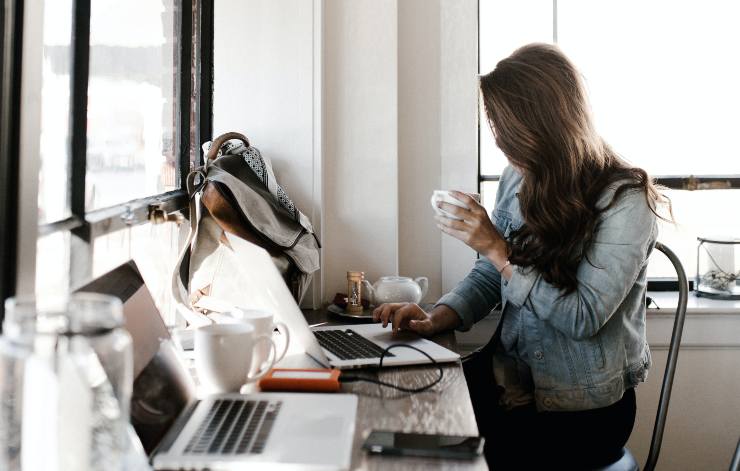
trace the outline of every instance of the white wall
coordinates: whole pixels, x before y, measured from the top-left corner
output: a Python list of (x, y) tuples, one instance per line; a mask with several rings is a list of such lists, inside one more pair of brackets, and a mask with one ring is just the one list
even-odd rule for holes
[[(315, 3), (310, 0), (215, 0), (214, 67), (214, 136), (230, 130), (243, 132), (264, 156), (271, 159), (279, 182), (303, 212), (313, 221), (316, 230), (320, 231), (321, 194), (319, 185), (321, 157), (314, 145), (316, 137), (314, 97), (315, 87), (314, 67), (315, 39), (314, 15)], [(309, 291), (304, 304), (310, 306), (319, 300), (320, 273), (314, 282), (316, 290)]]
[(398, 170), (397, 7), (396, 0), (329, 0), (324, 3), (323, 95), (323, 216), (323, 241), (324, 299), (329, 299), (337, 292), (346, 292), (346, 271), (363, 270), (371, 280), (385, 274), (398, 273), (399, 236), (398, 217)]
[(371, 281), (386, 273), (430, 277), (430, 292), (426, 299), (432, 302), (461, 279), (472, 264), (475, 254), (461, 243), (439, 233), (428, 200), (434, 188), (455, 188), (467, 191), (477, 191), (477, 95), (476, 88), (477, 56), (477, 2), (473, 0), (244, 0), (217, 0), (215, 4), (215, 44), (214, 131), (242, 130), (274, 163), (280, 182), (313, 221), (323, 242), (321, 284), (316, 287), (315, 301), (327, 301), (346, 288), (346, 270), (364, 270)]
[[(740, 315), (730, 309), (716, 310), (698, 309), (687, 314), (662, 447), (657, 466), (657, 470), (727, 470), (740, 433)], [(635, 455), (639, 463), (644, 464), (648, 453), (673, 324), (673, 310), (669, 303), (658, 301), (663, 309), (648, 311), (647, 333), (654, 363), (647, 381), (637, 388), (638, 413), (635, 427), (627, 445)], [(697, 299), (691, 296), (689, 305)]]

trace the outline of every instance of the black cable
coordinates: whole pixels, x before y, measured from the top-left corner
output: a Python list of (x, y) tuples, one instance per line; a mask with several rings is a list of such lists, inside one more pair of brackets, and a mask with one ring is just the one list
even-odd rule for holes
[(392, 344), (385, 348), (381, 354), (378, 369), (382, 369), (383, 365), (383, 360), (392, 348), (401, 347), (409, 348), (422, 354), (428, 358), (433, 365), (437, 366), (439, 373), (439, 377), (429, 384), (415, 388), (408, 388), (396, 385), (372, 378), (356, 376), (352, 376), (342, 373), (338, 381), (346, 383), (363, 381), (391, 388), (402, 392), (411, 393), (418, 393), (430, 389), (439, 383), (443, 377), (443, 369), (440, 363), (436, 361), (426, 352), (416, 347), (405, 344)]

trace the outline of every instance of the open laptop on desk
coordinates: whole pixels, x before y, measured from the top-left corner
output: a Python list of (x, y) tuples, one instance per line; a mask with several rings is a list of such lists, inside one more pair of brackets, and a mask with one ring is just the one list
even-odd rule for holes
[(131, 411), (132, 422), (155, 469), (191, 469), (232, 470), (277, 469), (342, 470), (349, 469), (358, 397), (344, 394), (223, 394), (197, 398), (188, 370), (182, 363), (150, 294), (133, 262), (128, 262), (81, 289), (116, 296), (122, 300), (126, 326), (132, 337), (135, 352), (134, 361), (135, 380)]
[[(295, 353), (303, 351), (324, 367), (352, 368), (378, 366), (382, 350), (393, 344), (407, 344), (422, 350), (438, 362), (451, 362), (460, 359), (458, 354), (408, 331), (394, 338), (391, 329), (382, 327), (380, 323), (309, 327), (303, 315), (268, 253), (263, 249), (238, 237), (227, 233), (228, 246), (222, 244), (218, 250), (229, 251), (221, 257), (221, 266), (213, 281), (210, 295), (201, 299), (200, 305), (206, 308), (210, 305), (225, 311), (235, 307), (266, 310), (288, 326), (291, 334), (291, 350)], [(382, 365), (393, 366), (427, 364), (431, 361), (423, 354), (408, 348), (395, 348), (385, 355)]]

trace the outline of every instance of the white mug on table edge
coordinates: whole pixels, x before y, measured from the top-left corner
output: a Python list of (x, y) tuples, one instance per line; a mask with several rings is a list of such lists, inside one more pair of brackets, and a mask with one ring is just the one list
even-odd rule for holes
[[(290, 334), (287, 325), (282, 322), (276, 322), (272, 313), (259, 309), (236, 308), (231, 311), (230, 315), (239, 322), (254, 326), (258, 335), (267, 335), (271, 337), (277, 349), (277, 344), (273, 335), (276, 328), (284, 339), (284, 345), (276, 357), (275, 361), (276, 363), (283, 359), (288, 350), (290, 339)], [(258, 369), (269, 357), (269, 345), (263, 343), (257, 351), (253, 363), (253, 369)]]
[[(194, 339), (195, 353), (195, 364), (198, 378), (202, 386), (210, 393), (238, 392), (244, 384), (257, 380), (266, 374), (274, 365), (276, 361), (276, 348), (271, 336), (258, 334), (254, 326), (243, 323), (228, 323), (226, 324), (215, 324), (198, 327), (195, 331)], [(263, 367), (255, 373), (251, 372), (253, 359), (259, 347), (267, 343), (272, 353)]]
[[(438, 215), (447, 217), (456, 220), (460, 220), (460, 218), (454, 216), (438, 207), (437, 205), (440, 201), (455, 205), (463, 208), (470, 209), (465, 203), (459, 200), (452, 195), (449, 190), (434, 190), (431, 200), (431, 204), (434, 210)], [(460, 192), (466, 194), (474, 199), (480, 204), (480, 195), (476, 193), (472, 193)]]

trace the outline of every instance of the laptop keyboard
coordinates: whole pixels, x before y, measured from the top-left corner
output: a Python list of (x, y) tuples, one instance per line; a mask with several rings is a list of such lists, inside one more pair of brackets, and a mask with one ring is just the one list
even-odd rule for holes
[(185, 454), (258, 454), (263, 452), (270, 433), (282, 405), (282, 401), (230, 400), (214, 400), (211, 408), (185, 448)]
[[(338, 329), (336, 330), (318, 330), (313, 332), (321, 346), (343, 360), (361, 359), (370, 358), (379, 358), (383, 352), (382, 348), (359, 334), (350, 329), (342, 330)], [(384, 357), (393, 357), (393, 353), (387, 352)]]

